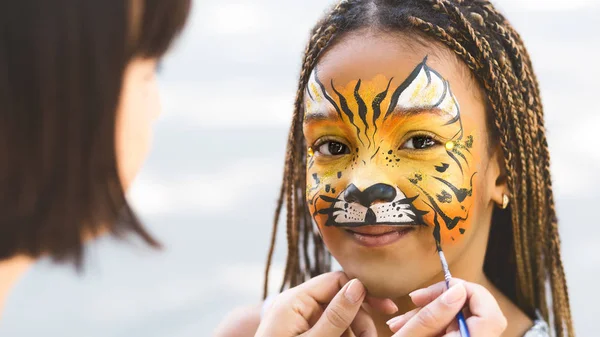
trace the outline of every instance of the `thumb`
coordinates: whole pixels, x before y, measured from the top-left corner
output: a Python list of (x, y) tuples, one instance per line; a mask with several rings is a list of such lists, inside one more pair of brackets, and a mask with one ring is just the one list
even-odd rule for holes
[(395, 331), (399, 329), (393, 337), (417, 336), (435, 336), (445, 331), (448, 326), (452, 323), (458, 313), (462, 309), (467, 297), (465, 287), (460, 283), (451, 287), (442, 295), (418, 311), (414, 316), (410, 317), (406, 323), (400, 328), (396, 326), (391, 328)]
[(366, 294), (366, 290), (359, 280), (355, 279), (348, 283), (340, 290), (329, 304), (320, 318), (307, 335), (311, 337), (320, 337), (341, 336), (350, 326), (357, 314), (361, 306)]

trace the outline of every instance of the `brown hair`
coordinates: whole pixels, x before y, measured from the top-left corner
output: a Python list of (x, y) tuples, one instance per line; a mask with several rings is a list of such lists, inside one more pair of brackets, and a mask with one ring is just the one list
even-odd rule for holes
[(0, 3), (0, 260), (20, 254), (35, 257), (48, 254), (57, 261), (69, 260), (81, 266), (84, 237), (106, 231), (120, 237), (132, 232), (154, 247), (159, 245), (142, 226), (128, 205), (118, 174), (115, 150), (115, 132), (116, 114), (125, 68), (133, 58), (158, 58), (164, 54), (185, 23), (191, 0), (63, 0), (57, 1), (35, 0), (22, 0)]
[(264, 296), (267, 294), (268, 279), (280, 212), (285, 201), (287, 209), (287, 230), (288, 252), (282, 288), (295, 286), (309, 278), (330, 270), (330, 255), (313, 226), (305, 195), (306, 146), (302, 131), (303, 95), (309, 75), (322, 53), (346, 33), (365, 27), (372, 27), (385, 32), (401, 31), (425, 37), (445, 45), (464, 62), (485, 94), (491, 128), (490, 133), (491, 141), (501, 146), (512, 204), (507, 210), (495, 209), (492, 219), (491, 233), (484, 264), (484, 272), (499, 289), (532, 318), (537, 309), (548, 322), (551, 312), (554, 319), (553, 329), (557, 336), (574, 335), (567, 288), (561, 257), (559, 237), (552, 190), (548, 149), (543, 121), (543, 113), (538, 84), (528, 53), (519, 35), (505, 18), (486, 0), (349, 0), (340, 2), (313, 29), (303, 59), (286, 154), (284, 176), (275, 217), (265, 275)]

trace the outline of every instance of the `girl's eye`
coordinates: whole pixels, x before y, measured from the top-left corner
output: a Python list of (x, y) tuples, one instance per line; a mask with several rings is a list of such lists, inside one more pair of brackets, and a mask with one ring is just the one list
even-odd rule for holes
[(348, 147), (342, 143), (334, 141), (326, 141), (319, 146), (317, 150), (320, 153), (324, 155), (334, 156), (346, 154), (349, 154), (350, 152)]
[(402, 148), (409, 149), (415, 149), (419, 150), (429, 148), (435, 146), (438, 142), (432, 138), (433, 137), (422, 135), (418, 135), (420, 136), (415, 136), (410, 138), (402, 147)]

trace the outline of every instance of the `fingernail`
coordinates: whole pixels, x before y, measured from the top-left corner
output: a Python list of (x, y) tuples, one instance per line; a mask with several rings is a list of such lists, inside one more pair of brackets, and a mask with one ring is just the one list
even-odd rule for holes
[(397, 305), (396, 304), (392, 302), (390, 308), (391, 310), (390, 314), (396, 313), (399, 309)]
[(427, 292), (427, 289), (419, 289), (414, 291), (410, 293), (409, 292), (409, 297), (413, 298), (413, 296), (416, 296), (421, 295)]
[(352, 303), (355, 303), (359, 301), (363, 296), (365, 292), (365, 290), (363, 286), (357, 279), (352, 279), (354, 280), (351, 280), (344, 294), (347, 299)]
[(395, 317), (387, 321), (386, 323), (388, 326), (392, 326), (395, 323), (401, 320), (404, 316), (405, 315), (402, 315)]
[(451, 287), (443, 294), (442, 299), (443, 302), (448, 305), (451, 305), (457, 302), (463, 298), (462, 285), (458, 284), (456, 285)]

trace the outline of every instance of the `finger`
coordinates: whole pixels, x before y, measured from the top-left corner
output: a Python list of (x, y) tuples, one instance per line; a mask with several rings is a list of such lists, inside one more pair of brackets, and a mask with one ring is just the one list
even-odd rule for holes
[(315, 307), (309, 319), (308, 320), (309, 326), (313, 327), (320, 318), (324, 312), (324, 311), (326, 307), (325, 305), (320, 305), (317, 307)]
[[(398, 307), (396, 305), (391, 299), (383, 298), (379, 298), (367, 295), (365, 301), (371, 308), (382, 313), (389, 315), (396, 313), (398, 311)], [(344, 279), (346, 284), (350, 279), (346, 274), (342, 272), (343, 276), (340, 276), (343, 281)]]
[[(467, 292), (468, 304), (466, 309), (470, 312), (468, 316), (475, 315), (481, 317), (495, 317), (500, 311), (499, 307), (496, 300), (486, 288), (475, 283), (467, 282), (457, 278), (453, 278), (450, 282), (451, 285), (459, 283), (463, 283)], [(414, 304), (420, 307), (423, 307), (430, 303), (442, 294), (446, 289), (445, 282), (439, 282), (429, 287), (417, 290), (409, 294)]]
[[(447, 333), (442, 336), (444, 337), (462, 337), (460, 333), (460, 331), (456, 330), (448, 332)], [(470, 332), (471, 334), (471, 331)]]
[(499, 335), (507, 328), (507, 321), (500, 308), (496, 300), (486, 288), (478, 284), (466, 282), (464, 285), (467, 291), (467, 310), (471, 315), (467, 318), (466, 323), (470, 331), (472, 330), (474, 334), (486, 332), (492, 335)]
[(385, 299), (368, 296), (365, 299), (365, 301), (370, 307), (379, 312), (389, 315), (396, 313), (398, 310), (398, 308), (394, 302), (390, 299)]
[(495, 317), (502, 314), (499, 306), (496, 300), (490, 292), (484, 287), (478, 284), (466, 282), (464, 284), (467, 294), (467, 306), (472, 316), (485, 317)]
[(282, 314), (277, 315), (277, 312), (283, 313), (287, 311), (291, 311), (303, 318), (305, 320), (302, 326), (298, 327), (298, 331), (305, 331), (309, 329), (312, 323), (316, 324), (323, 312), (321, 305), (327, 305), (347, 282), (348, 278), (344, 273), (338, 272), (332, 272), (320, 275), (298, 286), (287, 290), (277, 296), (274, 300), (269, 311), (272, 316), (281, 316)]
[(354, 337), (354, 336), (351, 330), (349, 329), (348, 329), (339, 337)]
[(461, 309), (466, 300), (466, 291), (464, 286), (460, 283), (453, 286), (441, 296), (440, 296), (423, 308), (415, 315), (410, 319), (406, 323), (393, 337), (423, 336), (436, 336), (444, 332), (455, 316)]
[[(441, 281), (426, 288), (419, 289), (412, 292), (409, 295), (414, 304), (418, 307), (423, 307), (430, 303), (438, 297), (447, 290), (447, 286), (445, 281)], [(452, 278), (450, 282), (450, 286), (454, 285), (458, 283), (465, 282), (464, 280), (456, 278)]]
[(468, 306), (468, 305), (463, 308), (463, 313), (465, 317), (471, 317), (472, 315), (472, 314)]
[(458, 321), (455, 319), (453, 320), (452, 320), (450, 324), (447, 328), (445, 332), (448, 334), (454, 331), (459, 331)]
[(369, 314), (362, 308), (360, 308), (354, 320), (351, 325), (351, 329), (355, 336), (366, 337), (377, 337), (377, 331), (373, 320)]
[(402, 315), (393, 318), (386, 322), (391, 331), (395, 333), (396, 332), (402, 328), (406, 323), (410, 319), (417, 314), (420, 309), (421, 308), (416, 308)]
[(366, 294), (366, 290), (359, 280), (354, 279), (342, 288), (328, 305), (321, 317), (310, 331), (308, 335), (312, 337), (339, 336), (350, 326), (360, 308)]
[(344, 285), (348, 283), (349, 279), (343, 272), (331, 272), (329, 273), (321, 274), (298, 286), (292, 290), (296, 293), (302, 293), (307, 295), (322, 304), (327, 304), (332, 300)]

